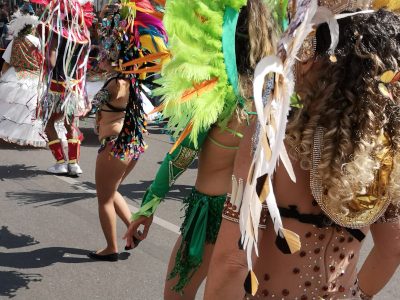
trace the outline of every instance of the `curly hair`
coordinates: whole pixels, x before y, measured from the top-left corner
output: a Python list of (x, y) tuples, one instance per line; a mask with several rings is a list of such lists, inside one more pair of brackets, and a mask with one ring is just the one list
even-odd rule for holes
[(315, 82), (309, 82), (306, 75), (301, 85), (296, 90), (304, 92), (306, 96), (298, 100), (299, 108), (288, 122), (286, 142), (293, 147), (288, 151), (292, 160), (300, 160), (301, 168), (310, 170), (312, 144), (316, 127), (321, 126), (325, 129), (323, 149), (320, 163), (317, 167), (317, 176), (321, 177), (324, 191), (330, 202), (344, 213), (348, 213), (347, 205), (355, 195), (365, 193), (366, 187), (372, 183), (380, 164), (375, 155), (379, 148), (378, 138), (383, 134), (390, 137), (392, 150), (395, 155), (393, 169), (388, 187), (389, 194), (393, 202), (400, 199), (400, 163), (398, 154), (400, 149), (400, 82), (389, 84), (394, 101), (384, 97), (378, 89), (377, 76), (390, 69), (399, 71), (400, 59), (400, 19), (397, 14), (381, 9), (376, 12), (345, 18), (339, 21), (340, 30), (338, 47), (335, 52), (337, 63), (331, 62), (327, 53), (331, 41), (328, 27), (325, 23), (317, 29), (317, 57), (311, 72), (317, 72), (319, 79)]

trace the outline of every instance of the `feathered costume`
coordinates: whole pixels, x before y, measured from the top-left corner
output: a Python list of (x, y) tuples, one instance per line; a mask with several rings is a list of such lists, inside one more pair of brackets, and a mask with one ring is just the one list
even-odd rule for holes
[[(40, 69), (40, 78), (38, 90), (38, 100), (37, 118), (42, 120), (45, 129), (50, 117), (54, 114), (57, 121), (71, 124), (75, 116), (83, 112), (86, 108), (85, 80), (87, 63), (90, 46), (90, 37), (88, 29), (92, 24), (92, 2), (85, 0), (34, 0), (34, 2), (45, 6), (37, 31), (40, 41), (40, 56), (38, 60)], [(69, 173), (74, 176), (82, 172), (78, 165), (80, 153), (80, 145), (83, 135), (81, 134), (77, 139), (68, 139), (68, 164), (60, 139), (49, 140), (48, 144), (57, 163), (46, 171), (52, 173)], [(50, 56), (55, 50), (55, 61), (51, 61)]]
[[(157, 52), (158, 48), (160, 53), (167, 53), (165, 45), (167, 41), (165, 37), (165, 31), (161, 21), (153, 16), (151, 16), (139, 11), (136, 16), (136, 25), (141, 24), (148, 27), (139, 26), (138, 29), (141, 36), (141, 43), (145, 46), (147, 45), (152, 52)], [(94, 96), (103, 86), (107, 79), (106, 72), (101, 71), (98, 66), (94, 69), (89, 69), (87, 77), (87, 90), (88, 98), (91, 102)], [(141, 91), (141, 96), (143, 103), (143, 111), (145, 112), (147, 120), (155, 118), (158, 114), (148, 115), (154, 108), (148, 97), (151, 92), (145, 85), (141, 85), (141, 88), (145, 91)], [(149, 2), (143, 1), (133, 1), (138, 8), (149, 10), (147, 11), (155, 12), (154, 8)], [(103, 29), (103, 34), (100, 38), (104, 43), (108, 43), (107, 34)], [(153, 45), (147, 43), (149, 38), (144, 36), (149, 34), (152, 38)], [(98, 60), (102, 60), (105, 55), (104, 51), (99, 54)], [(100, 23), (102, 27), (104, 23)]]
[[(176, 141), (173, 147), (164, 160), (153, 182), (143, 197), (142, 208), (131, 217), (135, 220), (142, 216), (150, 217), (160, 202), (166, 195), (176, 180), (188, 167), (196, 157), (199, 150), (212, 125), (216, 124), (223, 130), (230, 130), (226, 127), (236, 110), (241, 109), (248, 113), (245, 101), (240, 94), (235, 48), (236, 26), (241, 8), (246, 5), (247, 0), (197, 0), (193, 1), (177, 0), (167, 0), (165, 8), (164, 24), (169, 37), (169, 49), (174, 59), (163, 65), (162, 72), (163, 77), (155, 82), (163, 86), (155, 90), (154, 95), (163, 95), (163, 104), (155, 110), (162, 111), (163, 117), (169, 119), (166, 129)], [(193, 189), (191, 193), (184, 201), (186, 208), (185, 219), (181, 228), (183, 241), (176, 257), (176, 262), (169, 278), (178, 277), (178, 284), (173, 287), (174, 291), (182, 293), (192, 276), (201, 265), (204, 243), (215, 243), (222, 217), (221, 213), (226, 195), (212, 196), (204, 195)]]
[[(278, 45), (278, 55), (263, 58), (256, 67), (253, 84), (253, 94), (259, 122), (260, 129), (256, 138), (254, 155), (243, 193), (238, 189), (238, 185), (234, 181), (232, 193), (239, 201), (235, 204), (241, 205), (240, 212), (240, 229), (242, 234), (240, 243), (247, 252), (248, 267), (249, 272), (245, 282), (245, 289), (247, 293), (254, 295), (258, 287), (258, 281), (252, 269), (252, 262), (251, 258), (253, 247), (257, 256), (258, 228), (263, 209), (262, 204), (265, 200), (277, 237), (275, 244), (284, 253), (294, 253), (300, 249), (300, 239), (298, 235), (284, 228), (271, 183), (271, 179), (279, 158), (285, 167), (291, 179), (296, 180), (291, 163), (284, 147), (284, 142), (287, 119), (290, 108), (290, 99), (294, 92), (294, 67), (297, 60), (306, 61), (313, 56), (313, 43), (315, 32), (315, 27), (323, 23), (327, 23), (331, 33), (331, 43), (328, 53), (333, 55), (339, 40), (339, 26), (337, 20), (361, 13), (368, 13), (372, 11), (336, 14), (345, 10), (354, 11), (356, 7), (356, 0), (351, 0), (337, 5), (338, 7), (332, 11), (322, 5), (330, 1), (304, 0), (290, 2), (288, 17), (289, 24), (288, 28), (283, 34)], [(265, 76), (271, 72), (275, 74), (274, 88), (264, 106), (262, 96)], [(340, 220), (332, 219), (345, 227)], [(324, 212), (331, 218), (330, 213)], [(317, 201), (318, 197), (312, 193)], [(320, 205), (325, 212), (324, 205)], [(347, 230), (352, 234), (351, 228)], [(295, 11), (290, 11), (292, 7)]]
[(121, 11), (109, 16), (103, 20), (99, 30), (100, 38), (104, 43), (104, 48), (97, 59), (101, 62), (106, 56), (115, 70), (114, 74), (109, 74), (109, 78), (94, 98), (97, 109), (97, 120), (100, 127), (100, 114), (102, 106), (106, 105), (113, 110), (108, 101), (112, 95), (105, 89), (111, 80), (126, 79), (130, 80), (129, 91), (129, 98), (125, 110), (125, 116), (123, 128), (118, 136), (113, 138), (108, 137), (102, 140), (101, 152), (109, 142), (112, 149), (110, 153), (113, 157), (123, 160), (129, 158), (137, 159), (146, 148), (142, 135), (147, 132), (145, 127), (146, 123), (144, 119), (145, 115), (143, 108), (143, 97), (146, 92), (143, 87), (143, 83), (153, 84), (146, 79), (146, 72), (154, 72), (160, 69), (157, 59), (168, 60), (170, 56), (166, 49), (167, 39), (159, 14), (153, 10), (143, 9), (140, 5), (136, 6), (134, 2), (122, 1), (123, 7)]
[[(9, 32), (13, 34), (14, 39), (8, 46), (4, 56), (6, 62), (11, 66), (0, 78), (0, 138), (23, 145), (30, 145), (38, 147), (45, 147), (46, 143), (41, 134), (43, 131), (43, 126), (41, 121), (35, 119), (37, 104), (36, 98), (37, 98), (39, 75), (38, 53), (39, 39), (30, 33), (38, 24), (38, 17), (29, 15), (25, 15), (20, 12), (16, 12), (13, 19), (8, 26)], [(60, 136), (65, 130), (63, 125), (56, 128)]]
[[(39, 96), (39, 109), (38, 114), (45, 122), (53, 112), (60, 114), (61, 118), (70, 122), (74, 116), (85, 109), (85, 80), (89, 49), (90, 49), (90, 37), (88, 29), (92, 24), (93, 15), (92, 2), (85, 0), (78, 1), (74, 0), (69, 1), (63, 0), (34, 0), (35, 3), (45, 5), (45, 9), (39, 24), (37, 33), (41, 41), (40, 50), (42, 57), (40, 61), (40, 73), (41, 85), (46, 87)], [(57, 39), (56, 56), (56, 62), (54, 66), (51, 66), (50, 61), (46, 58), (49, 54), (51, 45), (54, 39)]]

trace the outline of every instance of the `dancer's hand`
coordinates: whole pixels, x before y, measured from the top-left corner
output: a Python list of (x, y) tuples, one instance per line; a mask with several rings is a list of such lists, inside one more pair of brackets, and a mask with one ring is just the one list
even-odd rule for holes
[(76, 115), (77, 118), (78, 116), (80, 120), (81, 118), (81, 120), (87, 117), (91, 111), (92, 107), (92, 106), (91, 102), (87, 100), (86, 103), (87, 101), (86, 105), (86, 109), (81, 113)]
[(108, 7), (108, 4), (104, 5), (104, 6), (101, 11), (99, 15), (99, 16), (102, 20), (104, 16), (106, 11), (107, 11)]
[[(142, 240), (146, 238), (150, 227), (152, 223), (153, 219), (153, 215), (149, 217), (142, 216), (138, 219), (134, 221), (131, 222), (129, 227), (122, 239), (127, 239), (127, 246), (129, 246), (134, 249), (135, 245), (133, 242), (132, 237), (133, 236), (137, 239)], [(142, 233), (141, 237), (138, 233), (138, 229), (140, 225), (144, 225), (143, 235)]]
[(116, 3), (114, 4), (115, 10), (116, 11), (123, 9), (122, 8), (122, 4), (118, 3)]

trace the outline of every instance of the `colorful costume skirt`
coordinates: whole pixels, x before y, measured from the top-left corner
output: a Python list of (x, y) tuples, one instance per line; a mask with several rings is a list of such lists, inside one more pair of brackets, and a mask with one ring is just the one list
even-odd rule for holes
[(67, 118), (69, 122), (72, 118), (85, 110), (85, 99), (81, 96), (75, 96), (79, 99), (73, 99), (66, 105), (64, 101), (61, 93), (49, 91), (48, 94), (43, 93), (40, 99), (40, 105), (42, 109), (41, 116), (42, 120), (45, 122), (52, 113), (58, 114), (56, 120), (59, 122), (63, 122)]
[(208, 196), (203, 194), (192, 188), (190, 195), (183, 200), (185, 212), (185, 217), (180, 230), (183, 238), (175, 260), (175, 265), (167, 279), (178, 277), (178, 284), (171, 289), (182, 294), (184, 289), (194, 274), (201, 266), (204, 244), (215, 244), (221, 224), (222, 218), (221, 213), (224, 207), (226, 195), (216, 196)]
[[(119, 153), (115, 151), (115, 141), (117, 140), (118, 136), (109, 136), (111, 137), (106, 137), (101, 140), (101, 145), (98, 151), (98, 153), (102, 152), (108, 146), (106, 145), (110, 145), (111, 149), (110, 153), (109, 153), (113, 158), (117, 158), (117, 157), (121, 159), (118, 154)], [(132, 159), (132, 162), (138, 159), (139, 159), (140, 155), (144, 152), (147, 147), (146, 145), (142, 146), (138, 145), (140, 146), (132, 145), (131, 150), (128, 155), (127, 154), (128, 159)]]
[[(14, 67), (10, 67), (0, 78), (0, 138), (9, 142), (13, 142), (22, 145), (31, 145), (37, 147), (45, 147), (46, 143), (43, 132), (44, 131), (43, 124), (41, 120), (36, 119), (38, 77), (30, 76), (19, 78), (16, 75)], [(58, 135), (63, 137), (66, 132), (63, 124), (59, 124), (56, 128)]]

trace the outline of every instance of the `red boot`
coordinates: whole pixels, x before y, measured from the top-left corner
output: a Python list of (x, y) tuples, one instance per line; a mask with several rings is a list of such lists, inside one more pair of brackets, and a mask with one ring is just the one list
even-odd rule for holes
[(80, 149), (80, 145), (83, 137), (82, 133), (78, 138), (79, 139), (69, 139), (68, 142), (68, 157), (69, 155), (68, 173), (71, 175), (77, 175), (82, 173), (82, 171), (78, 164), (79, 163)]
[(57, 162), (56, 164), (46, 170), (50, 173), (57, 174), (68, 173), (68, 168), (67, 166), (65, 154), (63, 148), (62, 141), (59, 139), (55, 140), (48, 143), (48, 145), (52, 153)]

